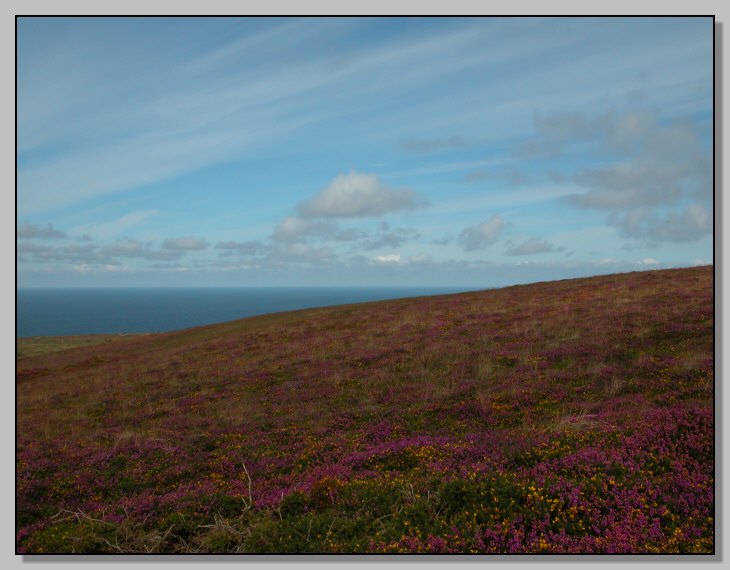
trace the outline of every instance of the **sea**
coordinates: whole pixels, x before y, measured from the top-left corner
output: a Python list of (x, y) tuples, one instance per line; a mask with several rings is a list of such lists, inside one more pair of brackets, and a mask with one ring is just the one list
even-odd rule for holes
[(307, 308), (461, 292), (474, 289), (452, 287), (248, 287), (244, 288), (108, 288), (18, 289), (16, 297), (16, 338), (93, 334), (142, 333), (164, 332), (229, 321), (256, 315)]

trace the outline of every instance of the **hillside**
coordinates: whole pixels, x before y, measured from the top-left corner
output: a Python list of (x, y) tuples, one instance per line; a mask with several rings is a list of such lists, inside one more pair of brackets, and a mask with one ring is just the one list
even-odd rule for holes
[[(127, 333), (120, 333), (116, 334), (99, 334), (39, 337), (34, 337), (20, 338), (16, 339), (16, 360), (48, 353), (64, 350), (81, 346), (86, 346), (124, 340), (131, 335)], [(130, 336), (139, 336), (151, 333), (138, 333)]]
[(17, 361), (17, 552), (661, 552), (714, 552), (713, 269), (703, 267), (624, 274), (526, 285), (494, 290), (279, 313), (182, 331), (136, 337), (23, 358)]

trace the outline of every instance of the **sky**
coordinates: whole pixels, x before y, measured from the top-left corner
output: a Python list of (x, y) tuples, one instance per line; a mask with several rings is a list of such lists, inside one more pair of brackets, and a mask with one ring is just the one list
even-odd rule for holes
[(480, 288), (608, 273), (710, 264), (713, 260), (713, 23), (711, 18), (48, 18), (22, 17), (17, 20), (17, 283), (19, 287), (423, 285)]

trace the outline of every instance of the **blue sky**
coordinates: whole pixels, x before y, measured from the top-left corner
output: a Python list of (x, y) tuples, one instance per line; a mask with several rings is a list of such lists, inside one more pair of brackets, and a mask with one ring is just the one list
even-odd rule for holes
[(712, 262), (712, 18), (377, 18), (329, 19), (199, 18), (22, 18), (18, 20), (17, 265), (19, 286), (445, 285), (479, 287)]

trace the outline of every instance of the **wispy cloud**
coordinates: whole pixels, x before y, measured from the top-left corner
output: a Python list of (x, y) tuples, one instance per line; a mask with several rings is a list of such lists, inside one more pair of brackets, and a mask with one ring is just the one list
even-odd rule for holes
[(195, 251), (199, 251), (208, 248), (210, 244), (206, 240), (192, 236), (183, 236), (185, 237), (169, 238), (164, 240), (161, 247), (164, 249), (182, 252)]
[(85, 224), (74, 228), (68, 232), (79, 238), (85, 236), (102, 241), (118, 237), (139, 224), (157, 214), (157, 210), (141, 210), (126, 214), (118, 218), (107, 222), (92, 224)]
[[(53, 46), (53, 58), (33, 49), (31, 30), (21, 29), (19, 43), (21, 70), (19, 77), (19, 147), (22, 152), (43, 150), (43, 158), (19, 169), (19, 205), (24, 213), (50, 210), (86, 199), (169, 178), (249, 153), (309, 125), (347, 114), (347, 108), (337, 104), (343, 98), (353, 98), (374, 109), (395, 90), (409, 92), (430, 84), (440, 72), (451, 73), (491, 65), (541, 50), (540, 46), (514, 44), (510, 50), (483, 49), (485, 45), (500, 43), (510, 25), (497, 20), (477, 20), (448, 27), (436, 36), (425, 35), (347, 47), (347, 53), (334, 55), (328, 50), (316, 50), (314, 38), (322, 38), (333, 25), (330, 20), (297, 20), (258, 31), (245, 30), (236, 38), (187, 63), (171, 39), (184, 23), (172, 22), (162, 38), (143, 34), (136, 43), (122, 33), (125, 23), (105, 22), (88, 26), (82, 21), (71, 22), (72, 33), (46, 22), (42, 32)], [(338, 24), (367, 36), (370, 23), (343, 19)], [(390, 79), (363, 84), (361, 78), (375, 72)], [(129, 74), (122, 53), (136, 59), (135, 74)], [(262, 65), (258, 60), (263, 53), (275, 66)], [(78, 141), (76, 145), (53, 145), (60, 140)], [(89, 54), (84, 45), (92, 41), (96, 52)], [(344, 57), (350, 61), (347, 65), (334, 65)], [(73, 66), (75, 74), (63, 72)], [(155, 57), (148, 57), (153, 44)]]
[(57, 247), (39, 244), (32, 242), (23, 241), (18, 244), (17, 251), (23, 256), (26, 263), (57, 264), (68, 267), (75, 264), (112, 266), (119, 265), (118, 261), (93, 244), (75, 245)]
[(451, 136), (444, 138), (421, 140), (410, 140), (403, 143), (403, 147), (406, 151), (418, 154), (430, 154), (451, 149), (463, 149), (473, 144), (461, 137), (457, 136)]
[[(380, 275), (418, 275), (414, 266), (434, 268), (432, 282), (441, 281), (451, 268), (456, 279), (476, 263), (488, 273), (485, 258), (502, 267), (535, 267), (570, 242), (573, 259), (621, 259), (631, 251), (632, 261), (584, 267), (635, 267), (639, 259), (666, 259), (670, 248), (677, 260), (708, 259), (712, 228), (712, 18), (572, 18), (334, 19), (89, 19), (20, 18), (18, 29), (18, 216), (24, 223), (17, 228), (20, 269), (74, 265), (89, 276), (90, 268), (144, 272), (165, 265), (167, 273), (244, 270), (271, 277), (307, 269), (322, 282), (347, 266)], [(399, 262), (372, 260), (398, 254)]]
[(509, 167), (496, 170), (480, 170), (469, 173), (464, 177), (464, 181), (468, 183), (472, 183), (490, 179), (512, 186), (523, 186), (528, 184), (533, 180), (530, 176), (516, 167)]
[(365, 250), (374, 250), (386, 248), (397, 248), (409, 241), (416, 239), (421, 236), (414, 228), (390, 228), (389, 224), (384, 223), (380, 225), (379, 232), (357, 243), (357, 248)]
[(138, 240), (125, 238), (112, 244), (101, 247), (99, 251), (106, 256), (117, 258), (117, 257), (128, 258), (136, 258), (148, 260), (176, 260), (181, 258), (184, 252), (183, 250), (165, 249), (155, 250), (147, 243), (142, 242)]
[(328, 263), (336, 260), (336, 255), (333, 249), (329, 247), (319, 247), (307, 244), (291, 243), (285, 244), (278, 244), (271, 248), (266, 259), (267, 264), (271, 264), (278, 265), (290, 263), (302, 263), (313, 264)]

